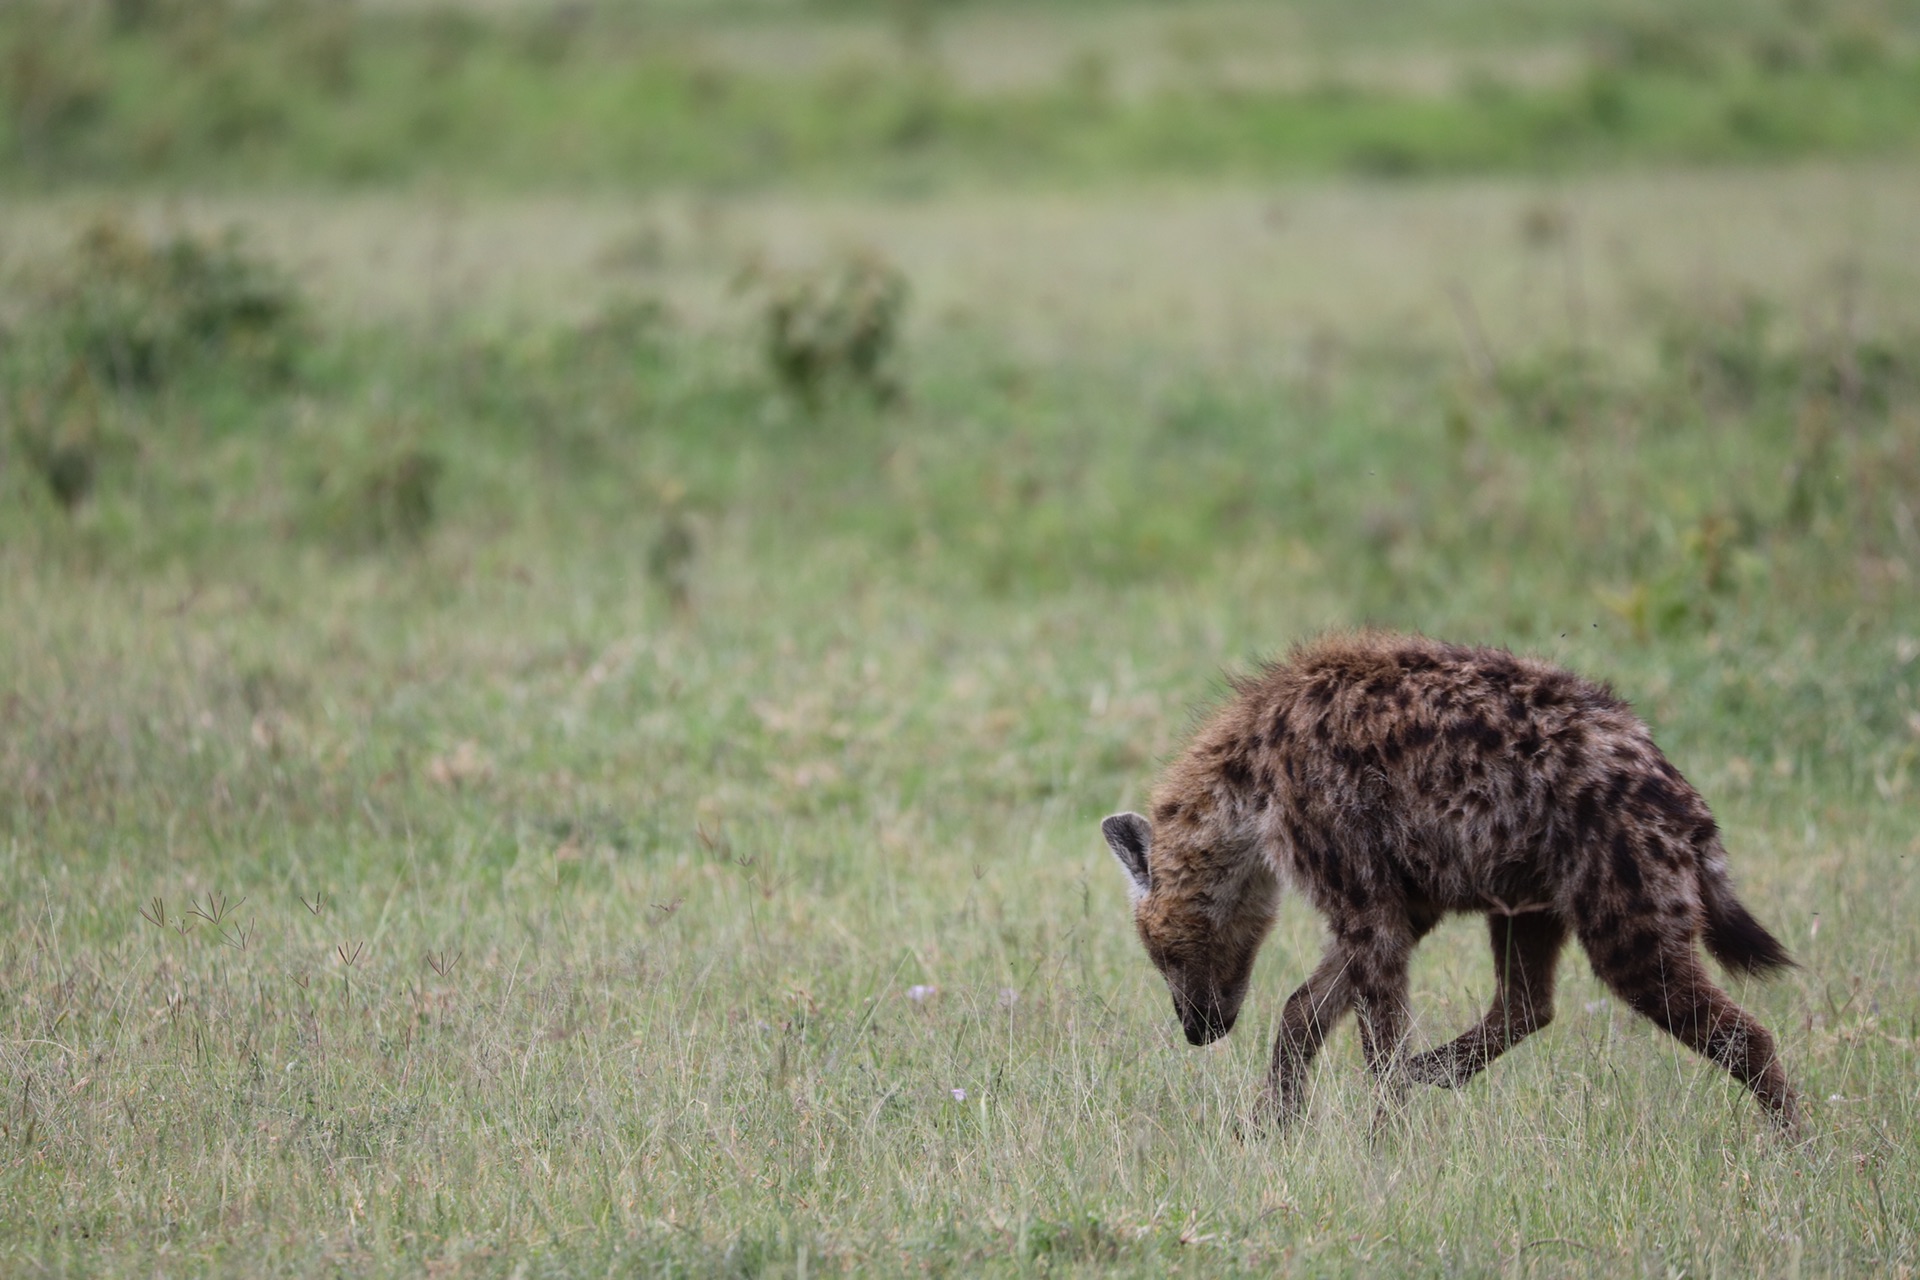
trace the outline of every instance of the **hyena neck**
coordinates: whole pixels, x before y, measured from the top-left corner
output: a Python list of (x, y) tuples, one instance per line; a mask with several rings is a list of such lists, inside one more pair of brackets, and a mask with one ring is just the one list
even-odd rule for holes
[(1155, 840), (1155, 882), (1198, 906), (1220, 926), (1253, 918), (1269, 921), (1277, 911), (1282, 882), (1268, 850), (1268, 842), (1249, 824), (1215, 824), (1209, 828)]

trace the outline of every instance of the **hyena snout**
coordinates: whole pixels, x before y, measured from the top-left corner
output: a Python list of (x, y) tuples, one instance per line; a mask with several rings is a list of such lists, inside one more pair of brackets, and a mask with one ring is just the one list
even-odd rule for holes
[(1223, 1037), (1231, 1031), (1237, 1019), (1237, 1009), (1222, 1009), (1217, 1003), (1197, 1004), (1176, 996), (1173, 1002), (1189, 1043), (1196, 1046), (1205, 1045)]
[(1224, 984), (1213, 981), (1192, 982), (1182, 981), (1180, 975), (1168, 974), (1168, 980), (1175, 1010), (1189, 1043), (1197, 1046), (1208, 1044), (1225, 1036), (1233, 1029), (1247, 988), (1246, 976), (1237, 975)]

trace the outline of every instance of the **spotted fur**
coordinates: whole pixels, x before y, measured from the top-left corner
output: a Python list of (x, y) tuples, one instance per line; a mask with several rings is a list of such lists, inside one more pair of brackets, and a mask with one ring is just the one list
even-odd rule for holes
[[(1796, 1127), (1799, 1107), (1768, 1032), (1714, 983), (1694, 947), (1696, 937), (1728, 968), (1760, 974), (1792, 964), (1785, 950), (1735, 898), (1718, 830), (1705, 802), (1655, 745), (1646, 726), (1611, 689), (1535, 659), (1404, 635), (1368, 632), (1320, 639), (1236, 685), (1236, 695), (1205, 723), (1153, 792), (1151, 816), (1116, 814), (1102, 828), (1129, 877), (1139, 935), (1168, 984), (1188, 1040), (1200, 1045), (1231, 1031), (1284, 884), (1305, 895), (1326, 919), (1330, 936), (1322, 961), (1286, 1004), (1269, 1074), (1270, 1100), (1283, 1117), (1300, 1109), (1308, 1067), (1329, 1030), (1351, 1009), (1357, 1014), (1366, 1063), (1392, 1091), (1414, 1082), (1456, 1087), (1552, 1018), (1556, 961), (1569, 932), (1581, 942), (1596, 974), (1629, 1006), (1746, 1084), (1782, 1129)], [(1487, 917), (1495, 968), (1494, 1002), (1480, 1023), (1446, 1045), (1409, 1056), (1403, 1052), (1410, 953), (1443, 916), (1459, 911)]]

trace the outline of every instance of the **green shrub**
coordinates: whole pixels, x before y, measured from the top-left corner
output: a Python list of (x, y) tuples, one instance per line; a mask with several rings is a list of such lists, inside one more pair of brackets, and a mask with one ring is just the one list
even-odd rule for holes
[(156, 389), (195, 365), (222, 364), (277, 381), (291, 375), (302, 333), (303, 304), (290, 281), (245, 251), (235, 232), (213, 240), (184, 235), (152, 240), (118, 221), (101, 221), (84, 231), (49, 289), (47, 311), (62, 354), (102, 384), (127, 393)]
[(76, 441), (56, 444), (33, 451), (32, 460), (56, 502), (65, 510), (71, 511), (91, 493), (97, 469), (95, 452), (89, 443)]
[(836, 386), (861, 391), (882, 405), (897, 400), (901, 389), (892, 368), (908, 296), (907, 280), (897, 267), (874, 253), (853, 254), (813, 270), (774, 281), (765, 306), (765, 353), (771, 372), (781, 386), (810, 408), (817, 408), (825, 395)]

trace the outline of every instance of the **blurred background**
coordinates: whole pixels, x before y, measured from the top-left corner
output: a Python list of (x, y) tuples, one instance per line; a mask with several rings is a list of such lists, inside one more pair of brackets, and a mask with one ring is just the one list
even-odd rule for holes
[[(1789, 1236), (1824, 1271), (1911, 1265), (1920, 1172), (1896, 1135), (1913, 1130), (1913, 779), (1920, 743), (1920, 6), (1905, 0), (1295, 0), (601, 0), (0, 0), (0, 1019), (23, 1156), (3, 1167), (0, 1257), (134, 1270), (157, 1237), (203, 1261), (244, 1235), (291, 1269), (514, 1258), (860, 1267), (929, 1257), (1154, 1270), (1200, 1239), (1250, 1269), (1426, 1267), (1449, 1246), (1470, 1270), (1510, 1266), (1505, 1240), (1578, 1238), (1597, 1268), (1770, 1270)], [(1093, 822), (1143, 795), (1225, 673), (1327, 628), (1373, 622), (1532, 651), (1617, 683), (1723, 818), (1744, 896), (1806, 967), (1755, 1000), (1838, 1137), (1800, 1176), (1715, 1146), (1727, 1110), (1638, 1039), (1619, 1049), (1606, 994), (1578, 975), (1556, 1035), (1429, 1136), (1457, 1174), (1383, 1192), (1351, 1127), (1291, 1157), (1312, 1176), (1219, 1158), (1216, 1140), (1261, 1068), (1258, 1026), (1209, 1057), (1176, 1046)], [(1415, 985), (1426, 1038), (1478, 1016), (1486, 960), (1464, 925), (1424, 947)], [(1318, 923), (1291, 904), (1257, 980), (1266, 1017), (1316, 954)], [(1542, 1123), (1557, 1100), (1617, 1090), (1624, 1070), (1647, 1106)]]

